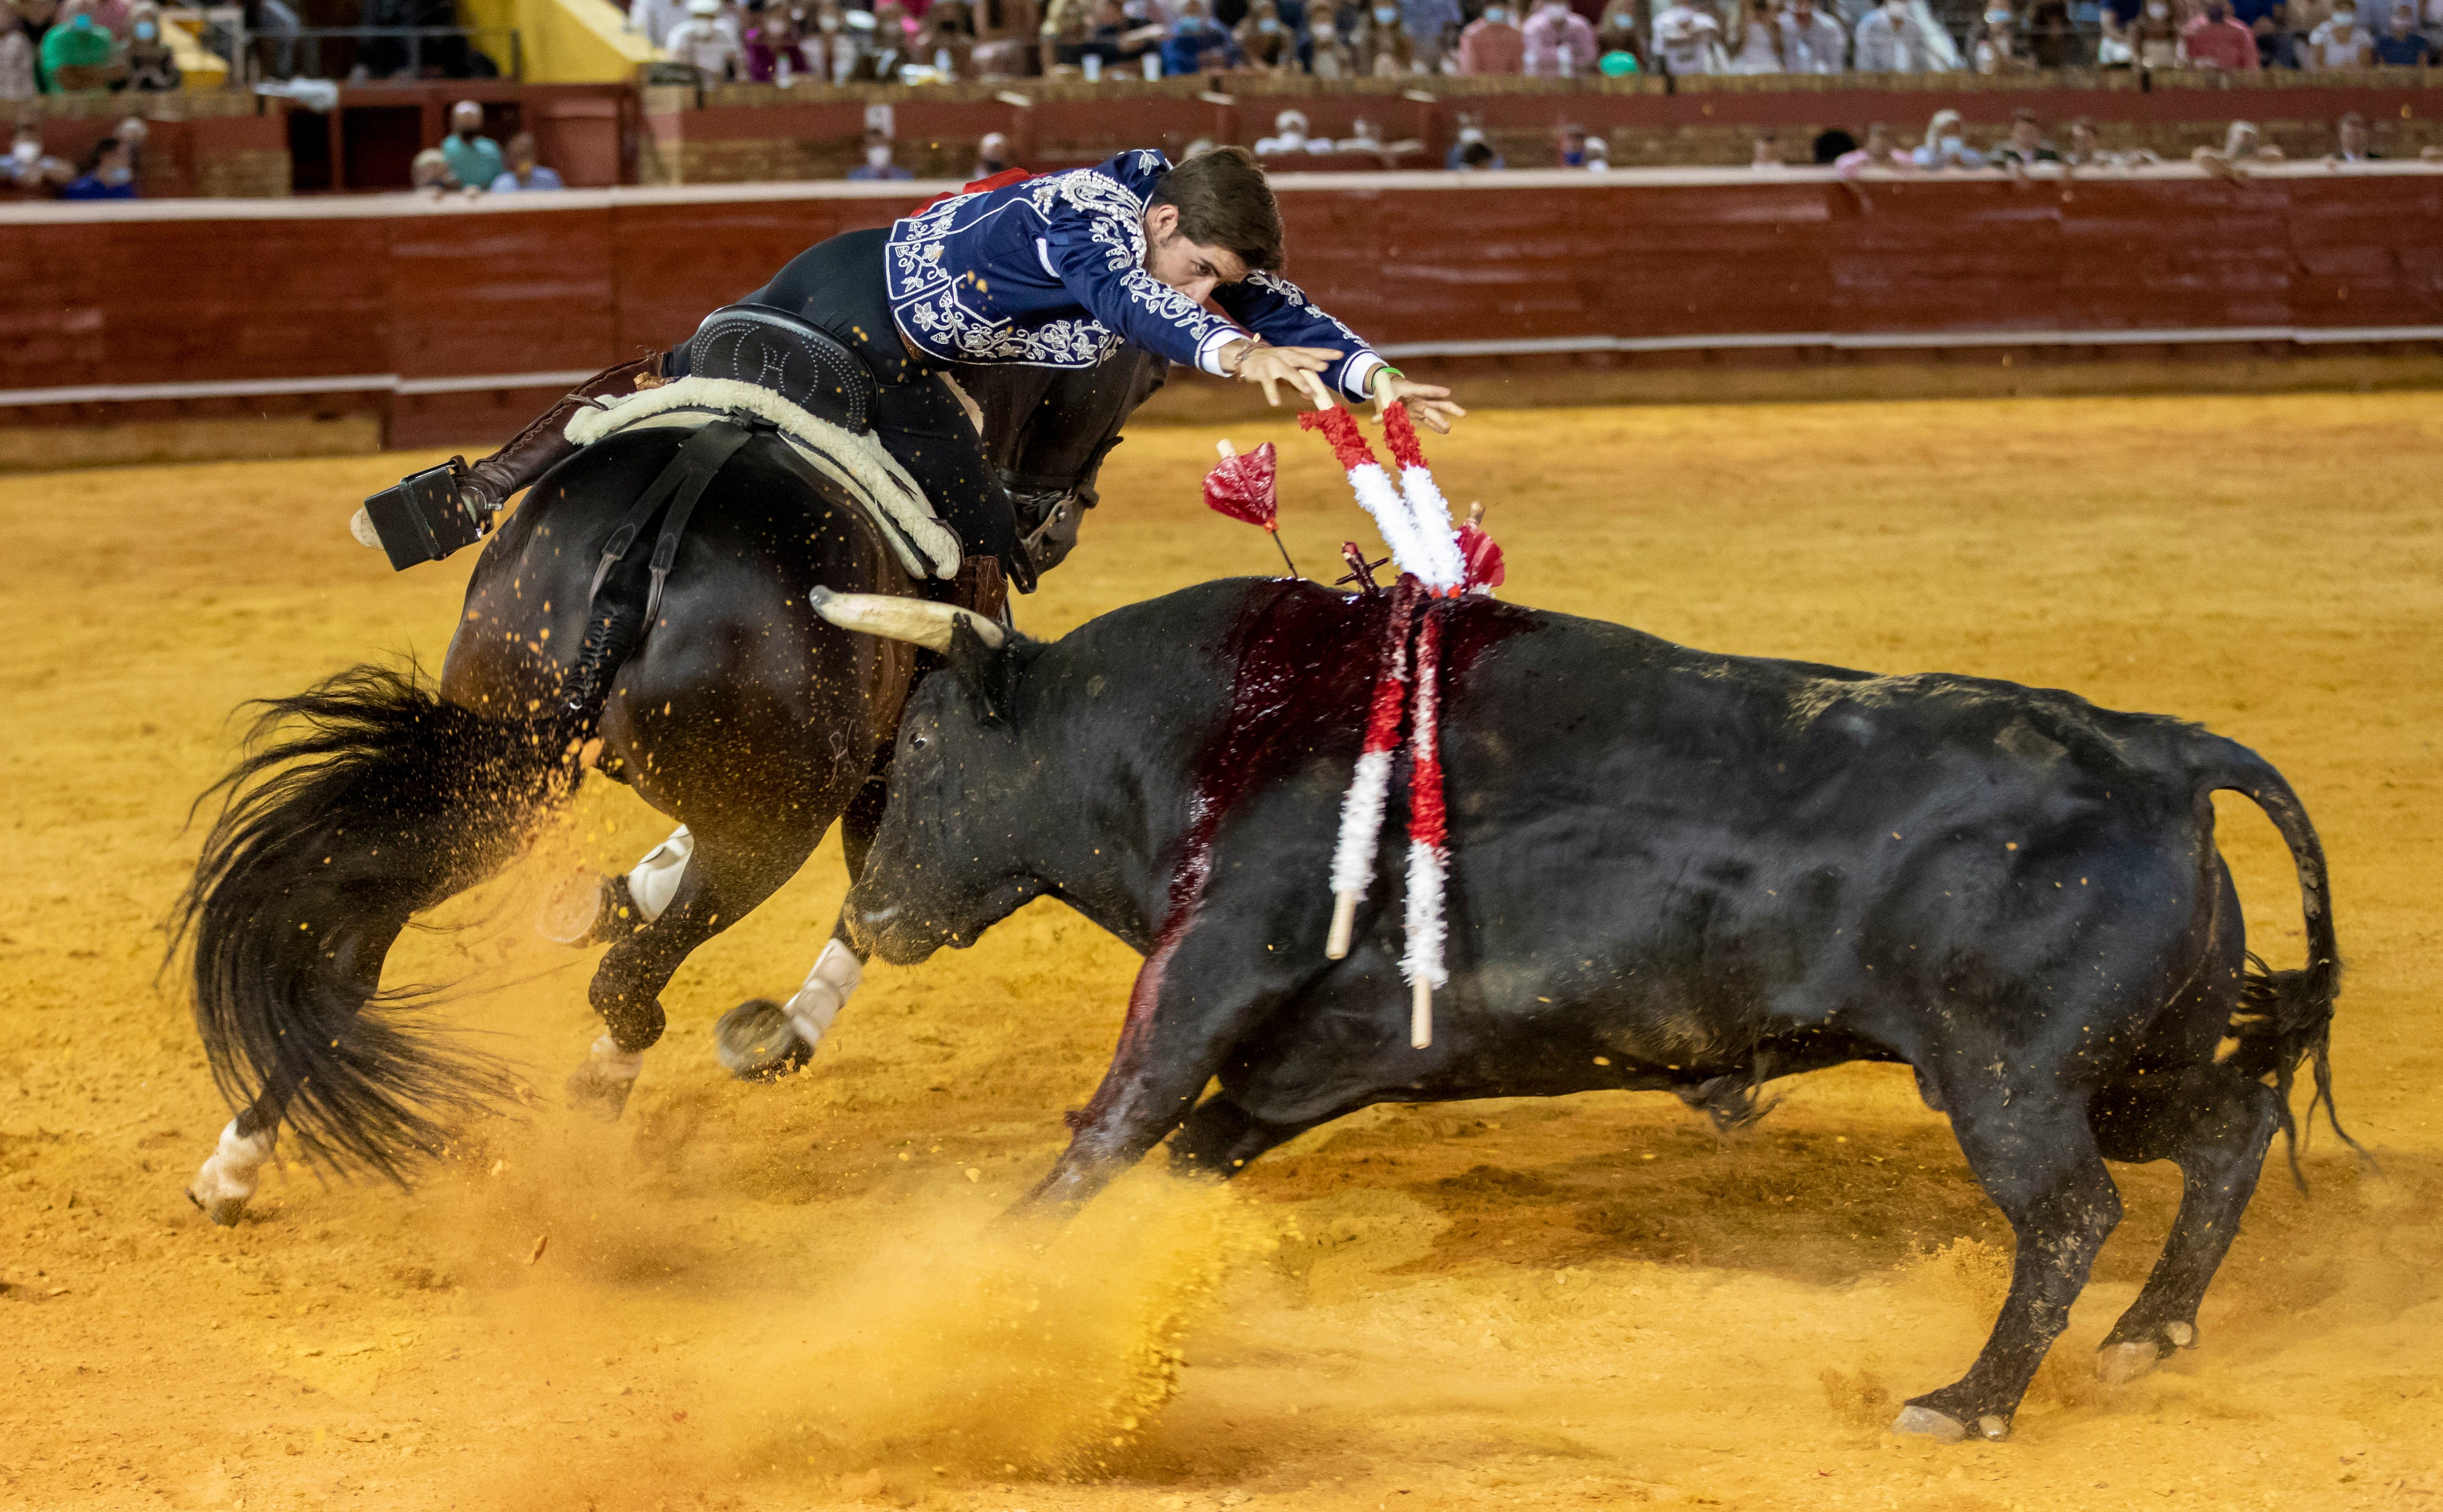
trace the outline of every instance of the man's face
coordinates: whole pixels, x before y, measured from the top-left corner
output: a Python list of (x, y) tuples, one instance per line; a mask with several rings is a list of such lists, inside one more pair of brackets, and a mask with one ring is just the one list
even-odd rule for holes
[(2011, 130), (2013, 143), (2024, 148), (2031, 148), (2038, 144), (2040, 137), (2039, 129), (2035, 122), (2022, 118), (2014, 120)]
[(2341, 144), (2344, 152), (2353, 155), (2363, 154), (2368, 140), (2368, 130), (2361, 122), (2346, 121), (2342, 125), (2340, 135)]
[(1195, 244), (1178, 231), (1178, 207), (1165, 204), (1148, 212), (1145, 222), (1148, 248), (1145, 268), (1158, 281), (1202, 304), (1219, 284), (1239, 282), (1248, 274), (1245, 264), (1235, 252)]

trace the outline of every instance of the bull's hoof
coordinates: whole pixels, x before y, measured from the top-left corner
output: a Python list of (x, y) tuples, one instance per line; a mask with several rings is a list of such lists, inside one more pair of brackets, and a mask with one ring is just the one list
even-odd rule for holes
[(1963, 1442), (1969, 1434), (1966, 1426), (1951, 1416), (1926, 1407), (1911, 1405), (1904, 1408), (1894, 1421), (1891, 1431), (1897, 1434), (1924, 1436), (1942, 1443)]
[(716, 1058), (721, 1066), (739, 1081), (768, 1081), (791, 1073), (809, 1062), (814, 1049), (799, 1032), (781, 1003), (766, 997), (745, 1001), (725, 1013), (717, 1023), (715, 1036)]
[(2142, 1339), (2105, 1346), (2098, 1351), (2097, 1373), (2099, 1379), (2107, 1385), (2122, 1386), (2154, 1370), (2161, 1360), (2161, 1351), (2154, 1341)]

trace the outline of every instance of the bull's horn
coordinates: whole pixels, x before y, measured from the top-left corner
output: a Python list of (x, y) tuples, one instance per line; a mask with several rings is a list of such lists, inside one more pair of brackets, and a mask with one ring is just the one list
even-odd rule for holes
[(923, 599), (891, 595), (837, 592), (818, 584), (809, 591), (808, 600), (819, 617), (843, 628), (910, 643), (942, 654), (949, 649), (954, 628), (964, 621), (987, 648), (999, 649), (1007, 640), (1004, 628), (972, 610)]

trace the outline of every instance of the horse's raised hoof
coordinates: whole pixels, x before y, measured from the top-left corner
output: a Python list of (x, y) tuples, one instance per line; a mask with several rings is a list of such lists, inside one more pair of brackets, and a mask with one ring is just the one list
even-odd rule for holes
[(1896, 1434), (1923, 1436), (1943, 1443), (1963, 1442), (1969, 1434), (1966, 1426), (1951, 1416), (1926, 1407), (1911, 1405), (1903, 1408), (1893, 1423), (1891, 1430)]
[(2098, 1351), (2097, 1373), (2099, 1379), (2107, 1385), (2120, 1386), (2139, 1378), (2156, 1368), (2162, 1357), (2158, 1345), (2149, 1339), (2104, 1346)]
[(793, 1072), (809, 1062), (814, 1049), (799, 1032), (780, 1002), (762, 997), (739, 1004), (720, 1017), (714, 1033), (717, 1062), (736, 1079), (746, 1081), (769, 1081)]
[(570, 1105), (605, 1122), (617, 1121), (642, 1070), (642, 1052), (621, 1052), (608, 1034), (597, 1039), (587, 1059), (570, 1075), (563, 1086)]
[(602, 917), (611, 904), (610, 879), (586, 869), (571, 874), (549, 892), (536, 911), (536, 928), (545, 940), (579, 948), (595, 941)]

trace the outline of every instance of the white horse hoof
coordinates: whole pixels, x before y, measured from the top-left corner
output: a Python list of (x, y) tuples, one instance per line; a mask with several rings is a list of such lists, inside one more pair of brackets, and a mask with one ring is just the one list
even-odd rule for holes
[(570, 1104), (606, 1122), (617, 1122), (641, 1072), (644, 1058), (641, 1052), (621, 1052), (608, 1034), (596, 1041), (587, 1059), (566, 1079), (565, 1089)]
[(1968, 1429), (1956, 1419), (1931, 1409), (1913, 1405), (1904, 1408), (1894, 1421), (1891, 1431), (1897, 1434), (1920, 1435), (1943, 1443), (1963, 1442), (1968, 1435)]
[(234, 1120), (221, 1133), (215, 1151), (203, 1164), (186, 1190), (188, 1197), (216, 1225), (230, 1227), (237, 1224), (255, 1189), (255, 1177), (271, 1154), (271, 1142), (268, 1133), (239, 1137)]
[(2160, 1350), (2151, 1340), (2137, 1340), (2105, 1347), (2098, 1352), (2097, 1375), (2104, 1384), (2115, 1386), (2123, 1385), (2151, 1372), (2160, 1362)]

